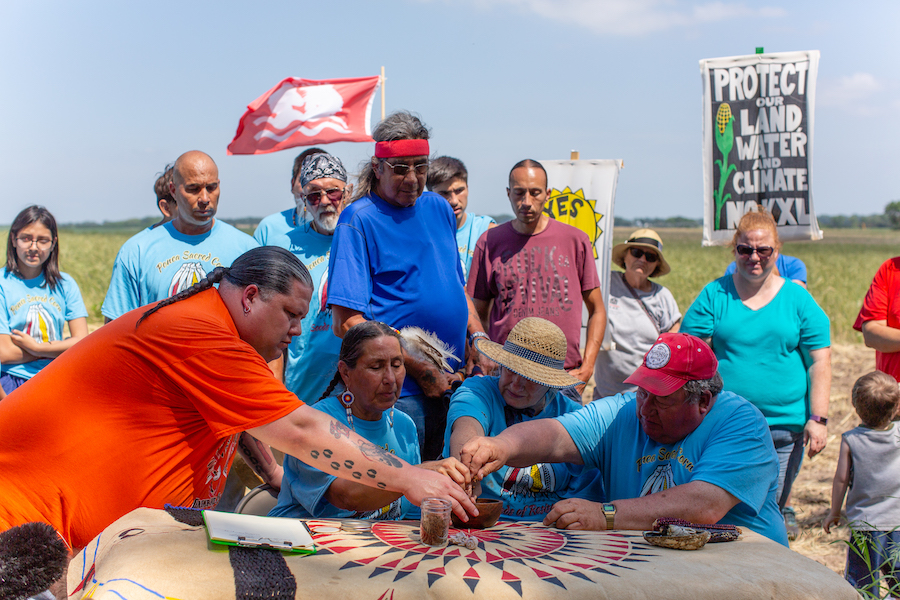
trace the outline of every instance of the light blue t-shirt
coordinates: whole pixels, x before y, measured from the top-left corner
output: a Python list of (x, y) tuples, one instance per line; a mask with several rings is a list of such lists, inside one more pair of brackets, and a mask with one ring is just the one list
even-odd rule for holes
[[(61, 273), (61, 279), (53, 290), (46, 286), (44, 274), (32, 279), (24, 280), (4, 268), (0, 277), (0, 334), (10, 334), (13, 329), (17, 329), (43, 343), (63, 340), (65, 322), (88, 316), (78, 285), (67, 273)], [(21, 364), (2, 366), (2, 373), (7, 373), (28, 380), (50, 363), (50, 359), (42, 359)]]
[(461, 228), (457, 229), (456, 237), (460, 258), (462, 265), (464, 278), (467, 278), (471, 265), (474, 253), (475, 245), (480, 237), (491, 225), (496, 223), (494, 219), (488, 216), (478, 215), (467, 213), (465, 222)]
[(293, 253), (310, 271), (314, 287), (308, 313), (301, 323), (302, 334), (293, 338), (289, 347), (284, 379), (285, 386), (307, 404), (313, 404), (323, 394), (336, 372), (342, 340), (332, 333), (332, 309), (327, 305), (328, 276), (328, 262), (333, 236), (320, 234), (305, 224), (282, 231), (280, 226), (283, 221), (271, 217), (283, 217), (286, 213), (279, 213), (266, 218), (255, 232), (256, 241), (266, 240), (266, 245), (282, 247)]
[(586, 464), (600, 469), (609, 501), (641, 497), (692, 481), (703, 481), (723, 489), (740, 501), (721, 519), (720, 523), (744, 526), (784, 545), (788, 544), (783, 518), (775, 500), (779, 463), (767, 424), (759, 410), (742, 398), (730, 392), (721, 392), (710, 410), (696, 429), (680, 441), (672, 444), (660, 444), (649, 438), (640, 425), (634, 391), (592, 402), (579, 411), (563, 415), (557, 419), (568, 431)]
[[(504, 466), (481, 481), (483, 498), (501, 499), (504, 503), (503, 518), (510, 520), (541, 521), (555, 503), (566, 498), (582, 498), (597, 501), (602, 499), (603, 493), (599, 474), (596, 470), (568, 463), (540, 463), (524, 468)], [(468, 416), (478, 421), (487, 436), (496, 436), (507, 428), (504, 410), (506, 403), (499, 390), (497, 377), (473, 377), (466, 380), (451, 398), (445, 435), (444, 456), (450, 456), (450, 441), (453, 424), (461, 417)], [(550, 418), (578, 410), (581, 404), (551, 389), (551, 396), (543, 410), (533, 417), (523, 416), (523, 421)]]
[(718, 367), (726, 389), (748, 400), (761, 410), (770, 426), (780, 426), (796, 432), (802, 431), (808, 417), (808, 378), (805, 352), (830, 346), (830, 321), (806, 289), (788, 280), (768, 304), (757, 310), (752, 310), (742, 303), (731, 276), (725, 276), (707, 284), (684, 316), (680, 331), (702, 338), (712, 338), (712, 347), (719, 362)]
[(299, 225), (302, 225), (304, 221), (297, 219), (296, 209), (292, 208), (268, 216), (261, 220), (256, 229), (253, 236), (261, 246), (270, 245), (281, 245), (271, 243), (270, 241), (285, 235)]
[[(801, 259), (779, 253), (776, 263), (776, 267), (780, 275), (786, 279), (797, 280), (807, 283), (807, 269), (805, 264)], [(733, 260), (726, 269), (724, 275), (732, 275), (736, 269), (736, 264)]]
[[(325, 493), (336, 477), (306, 464), (287, 454), (284, 460), (284, 473), (277, 505), (270, 511), (269, 516), (301, 518), (357, 518), (387, 520), (397, 520), (408, 516), (418, 518), (418, 509), (402, 496), (387, 506), (375, 511), (358, 512), (336, 508), (326, 499)], [(379, 421), (367, 421), (354, 417), (353, 428), (357, 434), (413, 465), (421, 463), (415, 425), (409, 416), (395, 408), (393, 412), (393, 427), (390, 421), (390, 410), (384, 412)], [(312, 407), (331, 416), (345, 425), (349, 425), (345, 409), (336, 396), (329, 396)]]
[(177, 231), (170, 221), (156, 228), (141, 232), (123, 245), (115, 260), (109, 288), (101, 310), (105, 317), (113, 319), (141, 306), (162, 300), (188, 288), (201, 280), (217, 266), (228, 267), (239, 255), (259, 245), (253, 238), (217, 218), (211, 230), (201, 235), (186, 235)]

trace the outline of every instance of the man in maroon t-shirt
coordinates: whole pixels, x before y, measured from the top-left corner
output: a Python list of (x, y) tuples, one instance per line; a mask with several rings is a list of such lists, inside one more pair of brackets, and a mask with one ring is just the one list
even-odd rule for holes
[[(572, 375), (585, 382), (590, 378), (606, 326), (606, 314), (590, 241), (587, 235), (578, 229), (550, 218), (543, 210), (549, 195), (547, 173), (538, 161), (527, 159), (516, 164), (510, 172), (507, 193), (516, 219), (486, 231), (477, 242), (466, 288), (492, 341), (503, 344), (516, 323), (526, 317), (541, 317), (558, 325), (566, 335), (568, 345), (565, 366)], [(579, 346), (583, 300), (589, 315), (583, 361)]]

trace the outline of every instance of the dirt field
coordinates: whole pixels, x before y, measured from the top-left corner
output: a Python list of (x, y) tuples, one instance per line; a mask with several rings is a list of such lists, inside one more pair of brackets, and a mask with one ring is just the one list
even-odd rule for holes
[(859, 420), (850, 402), (850, 389), (858, 377), (874, 369), (874, 351), (861, 345), (835, 345), (832, 349), (832, 361), (833, 377), (829, 412), (828, 443), (824, 451), (812, 459), (805, 459), (792, 491), (792, 500), (801, 529), (801, 536), (792, 545), (793, 549), (813, 559), (842, 574), (846, 558), (846, 545), (841, 541), (848, 539), (848, 530), (844, 525), (827, 536), (821, 528), (821, 521), (829, 512), (832, 481), (840, 446), (840, 434), (858, 425)]
[[(842, 575), (846, 558), (846, 546), (842, 541), (848, 539), (847, 527), (832, 528), (832, 534), (826, 535), (821, 527), (821, 522), (830, 509), (831, 486), (840, 446), (840, 434), (858, 425), (859, 421), (850, 402), (850, 390), (858, 377), (874, 369), (874, 351), (862, 345), (847, 345), (837, 344), (832, 347), (832, 369), (833, 373), (828, 430), (829, 434), (827, 446), (824, 451), (812, 459), (805, 458), (799, 475), (793, 486), (792, 501), (801, 529), (801, 535), (790, 547)], [(591, 398), (593, 382), (591, 381), (582, 394), (586, 402)]]

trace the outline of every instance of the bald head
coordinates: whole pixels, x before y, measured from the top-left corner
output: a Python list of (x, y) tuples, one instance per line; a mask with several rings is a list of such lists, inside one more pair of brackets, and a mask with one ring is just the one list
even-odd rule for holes
[(198, 235), (210, 230), (213, 226), (220, 192), (217, 166), (210, 156), (200, 151), (190, 151), (179, 156), (174, 165), (170, 189), (176, 201), (176, 215), (172, 225), (179, 231), (187, 235)]
[(209, 170), (215, 173), (215, 178), (218, 179), (218, 173), (217, 166), (211, 157), (202, 151), (193, 150), (184, 153), (176, 159), (173, 169), (173, 180), (176, 187), (179, 183), (184, 181), (184, 178), (187, 172), (199, 168)]

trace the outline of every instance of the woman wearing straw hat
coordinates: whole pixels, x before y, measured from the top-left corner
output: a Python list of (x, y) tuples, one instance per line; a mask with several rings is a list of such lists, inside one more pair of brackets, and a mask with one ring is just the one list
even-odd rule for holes
[(681, 316), (672, 293), (666, 288), (648, 279), (670, 273), (670, 267), (663, 256), (663, 242), (653, 229), (639, 229), (625, 242), (614, 246), (611, 261), (626, 271), (613, 271), (610, 276), (609, 303), (607, 314), (607, 339), (603, 346), (610, 349), (598, 353), (594, 375), (595, 381), (594, 400), (623, 392), (636, 390), (635, 386), (624, 382), (640, 365), (644, 356), (662, 332), (677, 332)]
[[(478, 352), (500, 365), (500, 376), (468, 378), (452, 397), (447, 420), (444, 455), (459, 459), (459, 451), (468, 440), (477, 436), (495, 436), (514, 423), (554, 417), (580, 409), (580, 403), (565, 396), (559, 391), (584, 383), (564, 370), (567, 345), (565, 336), (558, 326), (542, 318), (528, 317), (517, 323), (502, 346), (484, 337), (475, 337), (474, 345)], [(597, 499), (601, 493), (598, 471), (569, 463), (540, 463), (527, 467), (516, 468), (505, 466), (488, 476), (481, 482), (483, 498), (501, 499), (504, 503), (503, 515), (505, 519), (540, 521), (558, 500), (573, 497)]]

